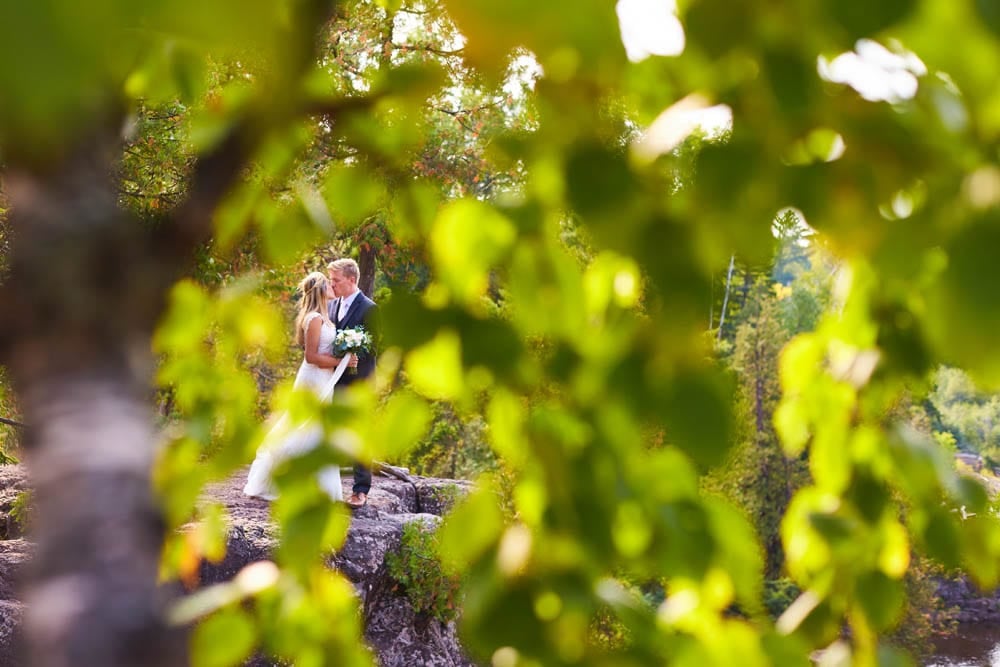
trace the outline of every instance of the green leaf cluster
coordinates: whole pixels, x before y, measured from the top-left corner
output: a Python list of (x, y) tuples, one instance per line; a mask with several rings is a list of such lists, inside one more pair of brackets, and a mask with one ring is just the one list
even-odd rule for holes
[(460, 597), (461, 579), (458, 573), (449, 570), (439, 556), (439, 542), (435, 528), (411, 521), (403, 527), (399, 549), (386, 555), (386, 565), (389, 574), (401, 587), (417, 612), (427, 614), (445, 623), (454, 619), (459, 612), (461, 605)]

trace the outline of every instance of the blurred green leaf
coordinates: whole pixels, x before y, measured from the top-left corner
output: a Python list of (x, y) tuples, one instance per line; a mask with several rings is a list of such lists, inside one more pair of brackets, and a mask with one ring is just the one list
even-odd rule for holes
[(171, 292), (169, 307), (153, 342), (158, 350), (170, 350), (179, 353), (184, 353), (200, 346), (209, 327), (210, 313), (207, 293), (192, 281), (181, 281), (176, 284)]
[(795, 48), (775, 48), (764, 51), (763, 62), (768, 78), (781, 112), (795, 122), (810, 112), (813, 102), (821, 93), (815, 64)]
[(738, 48), (749, 40), (754, 34), (746, 28), (753, 25), (754, 8), (751, 2), (734, 2), (722, 0), (700, 0), (695, 2), (684, 3), (689, 7), (683, 15), (687, 39), (696, 48), (704, 49), (709, 56), (715, 58), (720, 57), (731, 49)]
[(228, 534), (228, 517), (224, 507), (215, 502), (202, 507), (202, 520), (198, 528), (205, 558), (212, 562), (218, 562), (225, 558)]
[(465, 388), (461, 362), (461, 341), (453, 331), (443, 330), (431, 341), (411, 351), (406, 357), (405, 367), (414, 389), (425, 396), (436, 399), (457, 399)]
[(390, 460), (396, 460), (397, 456), (411, 447), (427, 432), (431, 419), (431, 411), (426, 402), (412, 394), (399, 392), (392, 395), (379, 411), (373, 429), (372, 440), (380, 444), (382, 453)]
[(663, 395), (662, 416), (666, 425), (668, 438), (701, 464), (708, 466), (717, 464), (722, 460), (731, 442), (732, 424), (730, 409), (731, 388), (722, 375), (703, 370), (699, 373), (686, 372), (673, 378)]
[(565, 178), (568, 200), (574, 210), (588, 220), (607, 225), (617, 226), (619, 232), (626, 231), (617, 222), (629, 214), (629, 209), (638, 191), (639, 184), (631, 172), (625, 154), (621, 151), (613, 151), (600, 146), (584, 146), (572, 153), (567, 161)]
[(932, 316), (927, 319), (930, 334), (944, 358), (968, 369), (991, 384), (1000, 383), (1000, 358), (991, 333), (1000, 326), (1000, 311), (992, 287), (1000, 277), (1000, 267), (988, 250), (1000, 243), (1000, 216), (992, 213), (973, 221), (954, 237), (946, 248), (948, 258), (947, 267), (934, 287), (929, 299)]
[(482, 487), (457, 505), (448, 516), (440, 529), (442, 556), (460, 570), (465, 570), (464, 565), (480, 558), (498, 539), (503, 525), (503, 518), (497, 505), (496, 490), (488, 487)]
[(256, 642), (256, 629), (252, 619), (244, 610), (230, 608), (221, 610), (206, 619), (195, 628), (192, 638), (192, 664), (197, 667), (232, 667), (242, 664), (249, 657)]
[[(841, 628), (839, 611), (827, 600), (821, 600), (805, 614), (795, 626), (793, 637), (814, 648), (825, 647), (838, 637)], [(798, 599), (778, 621), (779, 630), (785, 616), (796, 609), (799, 602)], [(808, 592), (802, 595), (813, 595)]]
[(491, 445), (503, 459), (515, 468), (520, 467), (527, 458), (527, 446), (523, 430), (525, 419), (525, 408), (520, 398), (505, 390), (498, 390), (493, 396), (490, 402), (487, 414), (490, 428), (489, 434)]
[(884, 573), (876, 571), (863, 574), (856, 580), (855, 589), (855, 594), (865, 614), (875, 631), (884, 631), (894, 626), (902, 613), (906, 596), (902, 580), (888, 578)]
[[(277, 552), (281, 564), (297, 572), (306, 572), (318, 556), (325, 555), (341, 544), (345, 538), (349, 521), (342, 511), (334, 506), (326, 495), (319, 492), (314, 482), (310, 482), (310, 492), (300, 495), (301, 500), (296, 501), (289, 491), (293, 486), (279, 477), (280, 500), (274, 506), (275, 517), (280, 521), (283, 529), (281, 542)], [(307, 471), (315, 472), (316, 466), (304, 466)], [(302, 471), (295, 482), (301, 486)]]
[(319, 231), (304, 210), (299, 206), (281, 206), (269, 200), (265, 200), (257, 205), (255, 212), (255, 222), (260, 231), (266, 256), (272, 263), (283, 264), (291, 261), (300, 254), (301, 249), (318, 239)]
[(886, 0), (875, 5), (858, 0), (824, 0), (824, 6), (829, 13), (845, 30), (849, 39), (853, 40), (874, 34), (902, 20), (916, 8), (917, 4), (914, 0)]
[(929, 555), (937, 560), (946, 567), (958, 567), (961, 559), (961, 543), (959, 531), (954, 519), (948, 515), (946, 511), (940, 508), (934, 508), (923, 522), (922, 541), (924, 548)]
[(360, 224), (383, 204), (386, 196), (382, 180), (374, 173), (360, 165), (335, 165), (327, 174), (323, 187), (324, 198), (328, 205), (334, 222), (339, 227), (349, 230)]
[(880, 643), (878, 650), (878, 664), (887, 667), (914, 667), (915, 663), (910, 655), (896, 646)]
[(950, 489), (955, 502), (960, 503), (967, 513), (977, 513), (987, 511), (989, 499), (987, 492), (983, 485), (979, 480), (956, 474), (952, 478), (953, 484)]
[(434, 263), (439, 275), (459, 302), (469, 304), (479, 299), (485, 292), (488, 285), (488, 270), (509, 248), (516, 239), (516, 229), (513, 223), (492, 207), (472, 199), (462, 199), (446, 205), (438, 214), (431, 237), (431, 249)]
[(709, 500), (707, 504), (714, 539), (719, 548), (717, 552), (717, 562), (732, 579), (737, 598), (742, 608), (751, 613), (760, 606), (759, 593), (763, 584), (763, 560), (760, 555), (761, 550), (753, 527), (737, 509), (721, 502)]
[(783, 637), (770, 633), (765, 633), (761, 639), (762, 646), (773, 664), (788, 667), (811, 667), (814, 663), (807, 657), (809, 652), (806, 646), (795, 636), (787, 636)]
[[(556, 2), (542, 6), (522, 0), (517, 0), (499, 5), (482, 0), (463, 1), (447, 0), (446, 7), (468, 40), (466, 58), (492, 75), (498, 74), (506, 64), (510, 52), (517, 46), (523, 46), (534, 52), (552, 76), (559, 80), (571, 77), (580, 68), (587, 74), (609, 74), (616, 71), (624, 62), (624, 51), (618, 32), (618, 24), (612, 5), (593, 6), (586, 12), (574, 11), (572, 3)], [(523, 21), (524, 16), (535, 16), (533, 21)]]
[(959, 525), (963, 568), (982, 589), (994, 588), (1000, 580), (1000, 523), (995, 516), (978, 514), (965, 518)]
[(205, 62), (190, 45), (181, 43), (176, 40), (167, 39), (162, 43), (154, 43), (149, 46), (141, 64), (129, 74), (125, 84), (125, 91), (130, 97), (143, 100), (149, 104), (169, 103), (178, 98), (186, 104), (192, 104), (204, 93), (207, 82), (205, 76)]
[(1000, 6), (991, 0), (975, 0), (975, 6), (979, 16), (985, 24), (996, 36), (1000, 36)]
[[(664, 571), (672, 573), (676, 576), (698, 581), (703, 577), (713, 561), (717, 557), (718, 549), (709, 523), (710, 519), (705, 508), (695, 502), (682, 500), (660, 507), (656, 520), (662, 527), (664, 539), (660, 564)], [(715, 520), (721, 521), (724, 516), (720, 514)]]
[[(258, 1), (202, 3), (186, 0), (136, 4), (119, 0), (102, 0), (90, 4), (85, 12), (67, 0), (42, 0), (28, 4), (6, 4), (0, 8), (0, 55), (6, 60), (17, 59), (22, 65), (15, 71), (0, 73), (0, 98), (18, 100), (17, 104), (4, 104), (0, 110), (0, 136), (8, 152), (37, 159), (55, 153), (61, 145), (119, 104), (116, 88), (148, 45), (163, 46), (165, 35), (186, 46), (196, 44), (199, 51), (223, 55), (253, 45), (262, 60), (278, 55), (276, 33), (289, 24), (282, 4)], [(195, 94), (200, 74), (187, 58), (163, 66), (172, 71), (178, 93)], [(149, 78), (139, 87), (133, 80), (134, 92), (152, 92), (161, 96), (166, 92)]]

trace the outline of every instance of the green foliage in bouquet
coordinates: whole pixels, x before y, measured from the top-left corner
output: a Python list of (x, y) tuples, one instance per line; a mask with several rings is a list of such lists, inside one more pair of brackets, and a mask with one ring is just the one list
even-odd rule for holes
[(371, 352), (373, 343), (371, 337), (366, 329), (362, 326), (351, 328), (339, 329), (336, 333), (333, 343), (333, 351), (335, 356), (343, 356), (349, 353), (358, 354)]

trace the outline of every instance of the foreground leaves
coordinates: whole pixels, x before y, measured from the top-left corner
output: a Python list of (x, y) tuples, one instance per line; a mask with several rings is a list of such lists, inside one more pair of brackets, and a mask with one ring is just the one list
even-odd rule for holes
[[(415, 294), (393, 284), (385, 307), (384, 358), (409, 379), (409, 391), (382, 401), (395, 378), (350, 393), (323, 410), (309, 397), (284, 394), (289, 413), (319, 422), (330, 444), (281, 471), (279, 584), (259, 592), (250, 613), (227, 603), (195, 633), (199, 665), (235, 664), (257, 646), (296, 664), (366, 664), (352, 590), (321, 561), (343, 541), (348, 520), (321, 499), (313, 475), (319, 465), (397, 452), (419, 439), (430, 418), (426, 400), (447, 400), (471, 410), (485, 403), (492, 444), (512, 473), (512, 482), (486, 478), (443, 528), (445, 558), (468, 575), (462, 628), (476, 659), (502, 664), (800, 664), (850, 626), (850, 641), (832, 648), (861, 665), (902, 660), (877, 638), (898, 619), (911, 549), (964, 568), (984, 587), (997, 584), (1000, 529), (981, 488), (955, 474), (933, 444), (905, 428), (901, 409), (936, 363), (957, 363), (994, 385), (1000, 375), (1000, 350), (991, 339), (1000, 315), (992, 290), (998, 236), (1000, 101), (989, 67), (998, 60), (996, 13), (985, 2), (765, 2), (704, 0), (680, 3), (687, 44), (684, 55), (628, 64), (610, 3), (445, 2), (463, 36), (462, 55), (494, 82), (501, 80), (513, 55), (533, 54), (544, 72), (531, 93), (532, 121), (519, 131), (497, 132), (494, 160), (515, 165), (523, 180), (501, 192), (483, 190), (451, 201), (408, 171), (421, 142), (421, 109), (428, 96), (448, 99), (460, 82), (440, 84), (439, 67), (404, 71), (385, 52), (339, 79), (337, 55), (306, 76), (283, 66), (303, 41), (287, 39), (288, 16), (302, 9), (321, 30), (319, 14), (295, 3), (154, 3), (141, 9), (108, 0), (81, 14), (63, 1), (0, 8), (0, 52), (26, 66), (0, 75), (0, 136), (5, 154), (45, 163), (132, 95), (191, 100), (199, 111), (187, 141), (202, 155), (223, 143), (234, 127), (260, 128), (251, 159), (259, 172), (215, 211), (219, 242), (228, 248), (250, 230), (269, 259), (287, 261), (339, 223), (353, 228), (377, 213), (427, 262), (426, 288)], [(730, 387), (703, 335), (713, 279), (734, 254), (753, 262), (768, 258), (775, 217), (792, 206), (848, 264), (832, 313), (785, 351), (777, 426), (787, 455), (808, 457), (812, 480), (792, 501), (782, 527), (788, 572), (805, 592), (774, 627), (761, 613), (759, 544), (744, 516), (699, 489), (700, 472), (722, 461), (733, 438)], [(170, 529), (193, 517), (202, 483), (230, 473), (248, 459), (256, 442), (256, 388), (246, 368), (251, 355), (280, 354), (280, 319), (237, 287), (216, 295), (182, 282), (154, 343), (164, 356), (159, 376), (184, 418), (163, 452), (157, 477)], [(642, 127), (690, 93), (727, 104), (735, 120), (724, 141), (684, 143), (677, 151), (637, 157), (631, 149)], [(872, 49), (874, 39), (907, 64), (881, 74), (911, 76), (917, 91), (870, 102), (816, 61)], [(213, 534), (168, 546), (165, 573), (190, 573), (200, 550), (212, 551), (223, 529), (215, 517)], [(326, 142), (349, 150), (343, 167), (307, 174), (297, 156)], [(370, 16), (391, 39), (398, 3), (351, 2), (343, 8)], [(191, 52), (236, 62), (231, 76), (213, 90)], [(601, 644), (594, 631), (604, 621), (627, 628), (619, 642)], [(276, 98), (254, 96), (257, 84), (296, 76)], [(234, 59), (249, 41), (265, 49), (251, 67)], [(664, 593), (654, 605), (641, 596), (644, 586)], [(962, 36), (961, 50), (940, 35)]]

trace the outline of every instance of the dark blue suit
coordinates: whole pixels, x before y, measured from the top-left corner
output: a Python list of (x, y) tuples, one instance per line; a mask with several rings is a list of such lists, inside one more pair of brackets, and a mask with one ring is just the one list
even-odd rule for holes
[[(368, 331), (373, 341), (372, 353), (360, 353), (356, 374), (344, 373), (338, 382), (338, 388), (344, 387), (373, 375), (376, 362), (375, 345), (377, 341), (376, 314), (377, 310), (376, 303), (359, 291), (354, 298), (343, 320), (338, 319), (341, 299), (335, 299), (329, 303), (329, 317), (338, 330), (362, 326)], [(354, 478), (353, 493), (370, 493), (372, 475), (370, 469), (357, 462), (354, 467)]]

